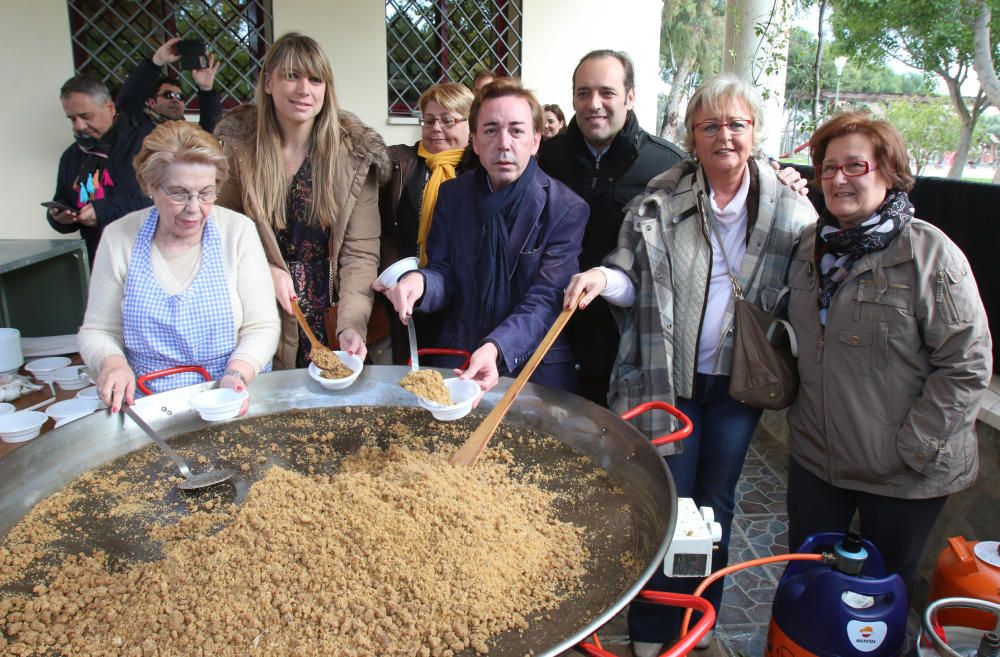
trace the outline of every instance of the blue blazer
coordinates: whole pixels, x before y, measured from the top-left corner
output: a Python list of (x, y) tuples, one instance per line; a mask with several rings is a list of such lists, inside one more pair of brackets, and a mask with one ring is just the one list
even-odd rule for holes
[[(473, 351), (487, 340), (495, 341), (501, 352), (500, 373), (515, 375), (530, 357), (561, 311), (564, 291), (572, 275), (578, 272), (583, 232), (589, 216), (588, 205), (565, 185), (549, 177), (539, 168), (514, 220), (508, 245), (508, 261), (511, 265), (511, 312), (498, 326), (475, 326), (481, 292), (476, 286), (475, 271), (482, 240), (483, 218), (475, 215), (476, 171), (469, 172), (441, 186), (427, 243), (428, 264), (422, 271), (425, 278), (425, 292), (416, 309), (422, 312), (446, 311), (438, 346)], [(573, 356), (566, 337), (560, 335), (532, 376), (530, 381), (575, 392), (578, 386)]]

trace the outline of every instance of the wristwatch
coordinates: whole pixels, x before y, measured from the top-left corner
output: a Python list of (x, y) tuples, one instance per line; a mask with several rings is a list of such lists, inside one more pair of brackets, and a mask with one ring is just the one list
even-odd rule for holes
[(236, 369), (232, 368), (226, 368), (223, 373), (223, 376), (228, 375), (233, 376), (237, 378), (246, 385), (247, 383), (243, 373)]

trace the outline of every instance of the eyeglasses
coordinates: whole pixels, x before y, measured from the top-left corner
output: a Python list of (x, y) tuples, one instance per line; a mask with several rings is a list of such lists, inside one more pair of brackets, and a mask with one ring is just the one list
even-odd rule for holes
[(866, 161), (851, 161), (838, 166), (831, 163), (824, 164), (820, 167), (819, 174), (819, 179), (824, 180), (834, 179), (838, 171), (842, 171), (845, 177), (859, 177), (877, 169), (877, 164), (872, 164)]
[(722, 127), (728, 128), (729, 132), (734, 135), (739, 135), (743, 134), (753, 125), (753, 121), (748, 119), (733, 119), (726, 123), (721, 123), (711, 120), (697, 123), (692, 127), (700, 134), (707, 137), (714, 137), (719, 133)]
[(177, 192), (169, 192), (161, 187), (160, 189), (169, 200), (173, 203), (186, 206), (191, 200), (195, 200), (200, 204), (208, 204), (213, 203), (217, 198), (219, 194), (215, 191), (205, 191), (197, 193)]
[(169, 100), (183, 101), (183, 97), (181, 93), (174, 91), (163, 91), (159, 93), (158, 92), (157, 97)]
[(417, 120), (419, 124), (424, 127), (433, 127), (435, 123), (440, 122), (443, 128), (452, 128), (457, 124), (466, 121), (466, 118), (447, 116), (447, 115), (438, 117), (433, 115), (424, 115)]

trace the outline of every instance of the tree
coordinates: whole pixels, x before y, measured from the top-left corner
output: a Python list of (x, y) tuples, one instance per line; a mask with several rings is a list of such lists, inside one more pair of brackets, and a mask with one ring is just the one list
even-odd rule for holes
[(896, 59), (914, 68), (938, 75), (946, 84), (950, 98), (961, 124), (954, 162), (948, 174), (949, 178), (960, 178), (969, 150), (975, 125), (987, 102), (981, 87), (975, 97), (967, 102), (961, 93), (972, 66), (974, 9), (969, 1), (943, 0), (833, 0), (833, 23), (834, 33), (841, 45), (856, 56), (872, 63), (882, 63), (888, 58)]
[[(995, 47), (991, 45), (990, 28), (992, 17), (992, 10), (991, 3), (986, 0), (977, 0), (976, 5), (977, 16), (973, 27), (974, 39), (974, 55), (973, 62), (975, 70), (988, 100), (995, 106), (1000, 108), (1000, 83), (996, 71), (997, 51)], [(997, 166), (994, 176), (993, 183), (1000, 183), (1000, 166)]]
[(821, 75), (822, 70), (825, 30), (825, 15), (827, 7), (827, 0), (819, 0), (819, 13), (817, 33), (817, 43), (815, 53), (815, 62), (813, 68), (813, 90), (812, 121), (814, 125), (818, 123), (820, 115)]
[(932, 100), (905, 100), (892, 102), (887, 108), (886, 119), (901, 133), (909, 155), (913, 158), (917, 175), (921, 175), (926, 166), (937, 156), (952, 148), (957, 141), (960, 130), (960, 124), (946, 99), (939, 98)]
[(718, 0), (664, 0), (661, 27), (661, 79), (670, 82), (671, 90), (665, 105), (659, 135), (671, 141), (676, 141), (680, 103), (694, 82), (720, 70), (723, 45), (725, 2)]

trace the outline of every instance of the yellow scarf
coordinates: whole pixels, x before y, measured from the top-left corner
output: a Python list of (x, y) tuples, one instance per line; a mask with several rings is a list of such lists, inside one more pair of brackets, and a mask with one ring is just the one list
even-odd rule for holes
[(427, 264), (426, 241), (431, 225), (433, 213), (438, 196), (440, 184), (457, 176), (455, 166), (460, 162), (465, 148), (452, 149), (433, 154), (426, 150), (421, 140), (418, 144), (418, 156), (424, 159), (430, 171), (430, 175), (424, 186), (420, 211), (418, 233), (419, 261), (421, 268)]

